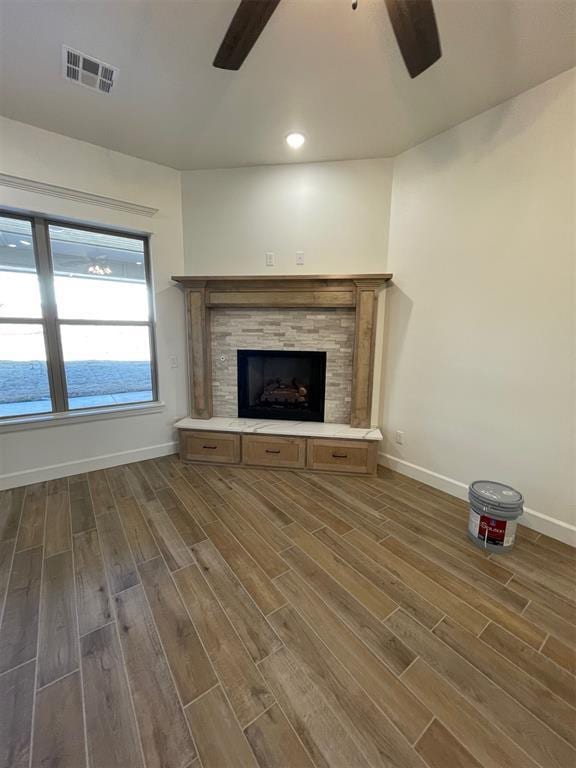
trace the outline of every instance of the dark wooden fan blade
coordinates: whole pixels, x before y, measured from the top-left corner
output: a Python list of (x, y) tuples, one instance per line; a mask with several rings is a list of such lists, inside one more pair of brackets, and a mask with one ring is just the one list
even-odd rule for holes
[(246, 58), (281, 0), (241, 0), (216, 56), (213, 63), (214, 67), (230, 70), (238, 70)]
[(405, 63), (411, 77), (415, 78), (441, 57), (441, 49), (435, 15), (431, 0), (385, 0), (392, 27)]

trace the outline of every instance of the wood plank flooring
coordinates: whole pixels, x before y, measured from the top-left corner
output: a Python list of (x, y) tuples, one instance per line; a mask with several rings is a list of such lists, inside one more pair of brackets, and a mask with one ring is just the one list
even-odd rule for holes
[(490, 555), (474, 547), (466, 538), (466, 504), (387, 469), (374, 478), (183, 464), (171, 456), (0, 492), (0, 768), (454, 768), (576, 768), (576, 550), (522, 527), (511, 556)]

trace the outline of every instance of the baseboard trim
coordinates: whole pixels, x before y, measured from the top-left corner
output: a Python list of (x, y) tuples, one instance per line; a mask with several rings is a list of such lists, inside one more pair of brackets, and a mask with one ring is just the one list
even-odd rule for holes
[[(463, 500), (467, 500), (467, 485), (451, 478), (382, 452), (378, 453), (378, 463), (384, 466)], [(526, 507), (520, 523), (527, 527), (568, 544), (576, 547), (576, 526), (557, 520), (539, 511)]]
[(167, 455), (177, 452), (177, 442), (170, 442), (137, 449), (98, 456), (85, 459), (74, 460), (67, 462), (0, 476), (0, 490), (8, 489), (76, 474), (109, 468), (115, 466)]

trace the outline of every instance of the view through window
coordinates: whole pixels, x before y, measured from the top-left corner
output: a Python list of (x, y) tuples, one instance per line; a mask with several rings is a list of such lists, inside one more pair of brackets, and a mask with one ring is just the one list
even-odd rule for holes
[(26, 219), (0, 213), (0, 418), (146, 402), (156, 400), (153, 322), (147, 244), (144, 238), (48, 222), (42, 218)]

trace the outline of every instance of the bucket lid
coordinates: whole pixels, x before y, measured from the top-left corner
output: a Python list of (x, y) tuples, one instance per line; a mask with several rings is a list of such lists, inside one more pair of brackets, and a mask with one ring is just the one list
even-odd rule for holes
[(470, 495), (469, 500), (470, 510), (480, 516), (485, 515), (498, 520), (514, 520), (520, 517), (523, 513), (523, 508), (521, 505), (514, 508), (510, 508), (496, 507), (495, 505), (484, 502), (481, 502)]
[(513, 488), (504, 484), (492, 481), (480, 480), (472, 483), (469, 487), (469, 497), (496, 509), (508, 510), (521, 508), (524, 501), (522, 494)]

